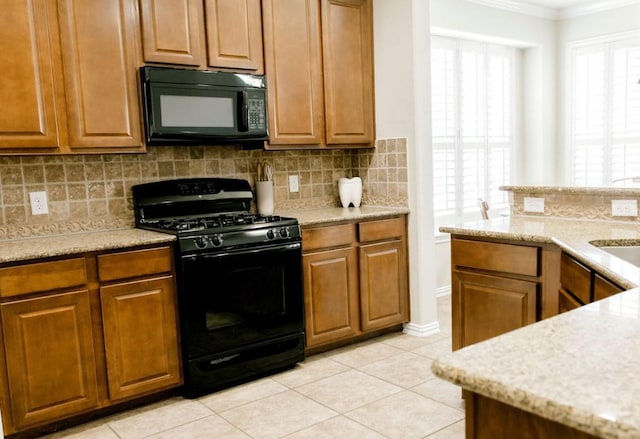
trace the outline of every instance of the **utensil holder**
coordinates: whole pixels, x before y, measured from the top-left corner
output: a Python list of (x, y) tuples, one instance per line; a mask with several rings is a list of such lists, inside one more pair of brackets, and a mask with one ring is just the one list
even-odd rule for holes
[(257, 209), (259, 214), (265, 215), (269, 215), (273, 214), (274, 210), (274, 204), (273, 181), (256, 181), (257, 203)]

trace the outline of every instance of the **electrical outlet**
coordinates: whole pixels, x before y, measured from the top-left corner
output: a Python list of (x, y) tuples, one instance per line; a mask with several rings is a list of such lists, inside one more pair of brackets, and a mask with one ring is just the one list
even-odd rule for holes
[(45, 191), (38, 192), (29, 192), (31, 208), (32, 215), (48, 214), (47, 196)]
[(638, 215), (637, 200), (611, 200), (611, 216), (629, 216), (634, 217)]
[(289, 188), (290, 192), (299, 192), (299, 180), (298, 175), (289, 175)]
[(524, 212), (544, 213), (544, 198), (530, 197), (524, 197)]

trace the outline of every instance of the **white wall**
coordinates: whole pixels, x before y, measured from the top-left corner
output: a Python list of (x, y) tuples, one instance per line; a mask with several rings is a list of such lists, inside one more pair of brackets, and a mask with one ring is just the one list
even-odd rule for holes
[(568, 88), (566, 72), (569, 68), (568, 52), (567, 48), (570, 43), (574, 43), (578, 41), (615, 34), (636, 31), (640, 31), (640, 3), (626, 6), (606, 11), (565, 19), (560, 22), (557, 42), (559, 57), (558, 65), (560, 74), (558, 76), (558, 122), (557, 142), (558, 156), (562, 159), (557, 178), (560, 184), (570, 184), (570, 146), (568, 142), (568, 131), (569, 121), (567, 115), (567, 108), (564, 103), (568, 101)]
[(435, 258), (433, 229), (432, 186), (430, 75), (430, 57), (429, 2), (425, 0), (374, 0), (374, 45), (375, 63), (376, 129), (378, 138), (407, 137), (408, 150), (409, 206), (411, 210), (409, 217), (409, 251), (411, 320), (404, 331), (416, 335), (427, 335), (438, 331), (435, 285)]
[[(557, 74), (556, 67), (556, 21), (521, 14), (461, 0), (430, 0), (431, 25), (434, 32), (469, 38), (474, 38), (523, 48), (523, 67), (521, 80), (525, 105), (520, 123), (523, 134), (520, 144), (516, 148), (511, 185), (544, 185), (554, 184), (556, 176), (555, 136), (556, 132), (556, 106), (555, 79)], [(538, 166), (526, 166), (525, 163), (536, 163)]]

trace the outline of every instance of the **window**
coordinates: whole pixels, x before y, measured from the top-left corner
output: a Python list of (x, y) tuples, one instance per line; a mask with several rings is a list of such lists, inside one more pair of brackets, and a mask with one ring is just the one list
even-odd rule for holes
[[(620, 186), (638, 185), (630, 178), (640, 176), (640, 83), (640, 35), (632, 36), (629, 35), (595, 43), (578, 43), (570, 46), (570, 76), (571, 92), (570, 119), (571, 123), (570, 140), (573, 153), (572, 182), (579, 186), (603, 186), (615, 183)], [(630, 179), (617, 183), (616, 179)]]
[(479, 199), (487, 200), (492, 211), (508, 208), (508, 195), (498, 187), (509, 184), (514, 144), (515, 49), (507, 47), (462, 40), (433, 36), (431, 40), (433, 160), (434, 192), (434, 211), (437, 223), (455, 220), (480, 219)]

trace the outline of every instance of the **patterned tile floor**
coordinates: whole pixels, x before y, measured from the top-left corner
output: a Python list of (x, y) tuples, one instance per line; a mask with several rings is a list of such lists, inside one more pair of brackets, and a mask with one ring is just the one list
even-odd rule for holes
[(464, 412), (459, 388), (437, 378), (429, 371), (433, 358), (451, 350), (450, 321), (450, 297), (438, 298), (439, 321), (443, 332), (431, 337), (415, 337), (400, 333), (390, 334), (355, 345), (312, 356), (291, 370), (193, 400), (177, 397), (109, 417), (47, 436), (48, 439), (72, 438), (76, 439), (195, 438), (285, 438), (289, 439), (318, 438), (368, 439), (380, 438), (464, 439)]

